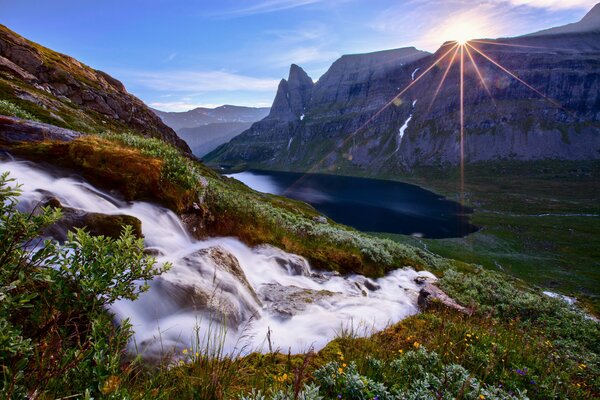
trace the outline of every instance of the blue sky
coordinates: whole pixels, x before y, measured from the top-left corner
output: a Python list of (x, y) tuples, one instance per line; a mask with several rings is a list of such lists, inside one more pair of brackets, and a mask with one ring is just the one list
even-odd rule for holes
[(340, 55), (411, 46), (433, 51), (458, 30), (467, 30), (478, 37), (494, 37), (518, 35), (579, 20), (598, 0), (341, 0), (249, 0), (245, 1), (113, 0), (0, 0), (0, 22), (24, 36), (50, 48), (72, 56), (97, 69), (103, 70), (121, 80), (129, 90), (150, 105), (163, 110), (182, 111), (196, 107), (227, 104), (270, 106), (280, 79), (286, 77), (290, 63), (300, 64), (316, 81)]

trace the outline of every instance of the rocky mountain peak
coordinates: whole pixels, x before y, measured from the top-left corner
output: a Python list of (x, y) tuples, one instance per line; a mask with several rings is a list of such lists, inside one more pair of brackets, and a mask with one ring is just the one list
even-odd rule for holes
[(283, 79), (281, 80), (268, 118), (284, 121), (291, 121), (301, 119), (310, 101), (314, 84), (312, 80), (304, 70), (296, 64), (292, 64), (289, 73), (288, 80)]

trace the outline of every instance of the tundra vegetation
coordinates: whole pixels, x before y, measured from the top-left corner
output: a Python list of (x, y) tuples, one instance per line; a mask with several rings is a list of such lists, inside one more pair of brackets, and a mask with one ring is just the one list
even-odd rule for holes
[(441, 289), (472, 311), (467, 315), (434, 302), (429, 308), (378, 333), (362, 336), (360, 327), (340, 329), (339, 336), (318, 353), (308, 350), (303, 354), (286, 354), (275, 349), (268, 354), (225, 354), (222, 347), (224, 331), (213, 332), (211, 340), (200, 337), (192, 347), (153, 364), (126, 353), (125, 346), (131, 334), (131, 325), (114, 326), (106, 307), (119, 298), (134, 298), (147, 287), (143, 283), (170, 266), (157, 264), (143, 252), (143, 241), (134, 238), (129, 227), (117, 239), (90, 235), (83, 230), (74, 231), (63, 244), (37, 241), (38, 233), (60, 216), (59, 210), (43, 207), (30, 215), (17, 211), (18, 187), (5, 176), (0, 180), (0, 255), (2, 262), (0, 285), (0, 363), (2, 367), (2, 396), (6, 398), (175, 398), (311, 399), (330, 398), (361, 399), (445, 399), (594, 398), (600, 395), (600, 330), (597, 322), (560, 300), (548, 298), (519, 279), (472, 264), (443, 258), (413, 246), (367, 235), (329, 221), (327, 225), (315, 219), (317, 212), (306, 204), (256, 192), (235, 181), (221, 176), (159, 140), (124, 134), (109, 133), (97, 136), (85, 136), (68, 143), (25, 143), (12, 147), (13, 154), (52, 161), (64, 167), (77, 168), (88, 180), (119, 189), (127, 200), (142, 199), (159, 202), (184, 216), (192, 214), (202, 236), (235, 235), (248, 244), (269, 243), (306, 257), (317, 268), (379, 276), (392, 269), (407, 265), (437, 273)]

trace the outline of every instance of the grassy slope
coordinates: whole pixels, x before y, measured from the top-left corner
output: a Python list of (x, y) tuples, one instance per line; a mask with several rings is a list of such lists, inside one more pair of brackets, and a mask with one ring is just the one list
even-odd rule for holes
[[(367, 365), (368, 356), (378, 357), (385, 362), (421, 345), (438, 353), (444, 365), (459, 363), (469, 370), (472, 376), (487, 384), (502, 384), (514, 390), (527, 390), (532, 398), (564, 397), (581, 398), (599, 393), (598, 370), (598, 326), (567, 309), (561, 302), (547, 299), (526, 288), (526, 284), (461, 263), (449, 261), (392, 241), (379, 240), (335, 224), (319, 224), (312, 220), (316, 212), (305, 204), (255, 192), (234, 180), (221, 177), (202, 165), (183, 157), (174, 149), (157, 140), (128, 135), (87, 136), (68, 144), (47, 143), (22, 145), (12, 148), (13, 152), (29, 158), (45, 160), (78, 170), (90, 180), (123, 189), (126, 198), (154, 200), (185, 214), (196, 199), (202, 209), (197, 213), (206, 228), (206, 234), (237, 234), (248, 243), (271, 243), (306, 256), (317, 266), (378, 275), (391, 268), (408, 264), (433, 270), (442, 276), (441, 284), (449, 294), (474, 308), (476, 314), (469, 318), (437, 306), (369, 339), (342, 337), (304, 364), (305, 356), (255, 355), (232, 360), (226, 357), (210, 358), (210, 350), (193, 349), (188, 364), (173, 368), (165, 366), (151, 367), (137, 362), (123, 365), (123, 376), (113, 377), (102, 386), (102, 390), (117, 397), (180, 398), (224, 398), (256, 387), (270, 390), (289, 387), (294, 381), (309, 382), (318, 367), (337, 360), (337, 351), (347, 354), (348, 361), (355, 361), (359, 372), (377, 380)], [(526, 367), (537, 383), (535, 388), (514, 371)], [(486, 339), (475, 342), (466, 342), (468, 332)], [(552, 352), (539, 352), (540, 345), (552, 348)], [(410, 386), (412, 381), (408, 377), (399, 383)]]
[[(479, 232), (464, 238), (436, 240), (419, 239), (396, 235), (381, 235), (401, 242), (413, 244), (447, 257), (510, 273), (531, 283), (550, 290), (577, 296), (597, 315), (600, 311), (600, 247), (597, 242), (600, 235), (600, 162), (565, 162), (546, 161), (533, 163), (507, 162), (496, 165), (468, 165), (465, 174), (465, 203), (476, 210), (471, 221), (482, 228)], [(456, 199), (460, 198), (459, 176), (457, 171), (421, 170), (402, 179), (422, 186)], [(589, 213), (596, 216), (579, 216)]]

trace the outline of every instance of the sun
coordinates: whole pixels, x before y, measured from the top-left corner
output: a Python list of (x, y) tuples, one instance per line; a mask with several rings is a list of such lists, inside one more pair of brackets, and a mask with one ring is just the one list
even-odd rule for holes
[(504, 24), (500, 19), (480, 9), (474, 9), (456, 13), (451, 13), (443, 20), (433, 25), (431, 29), (426, 33), (427, 40), (433, 43), (443, 43), (448, 41), (452, 41), (464, 46), (471, 40), (491, 37), (495, 37), (501, 33), (500, 31)]
[(444, 30), (445, 40), (451, 40), (456, 42), (460, 45), (464, 45), (471, 40), (475, 39), (481, 36), (481, 32), (476, 25), (468, 24), (461, 22), (459, 23), (452, 23), (448, 24)]

